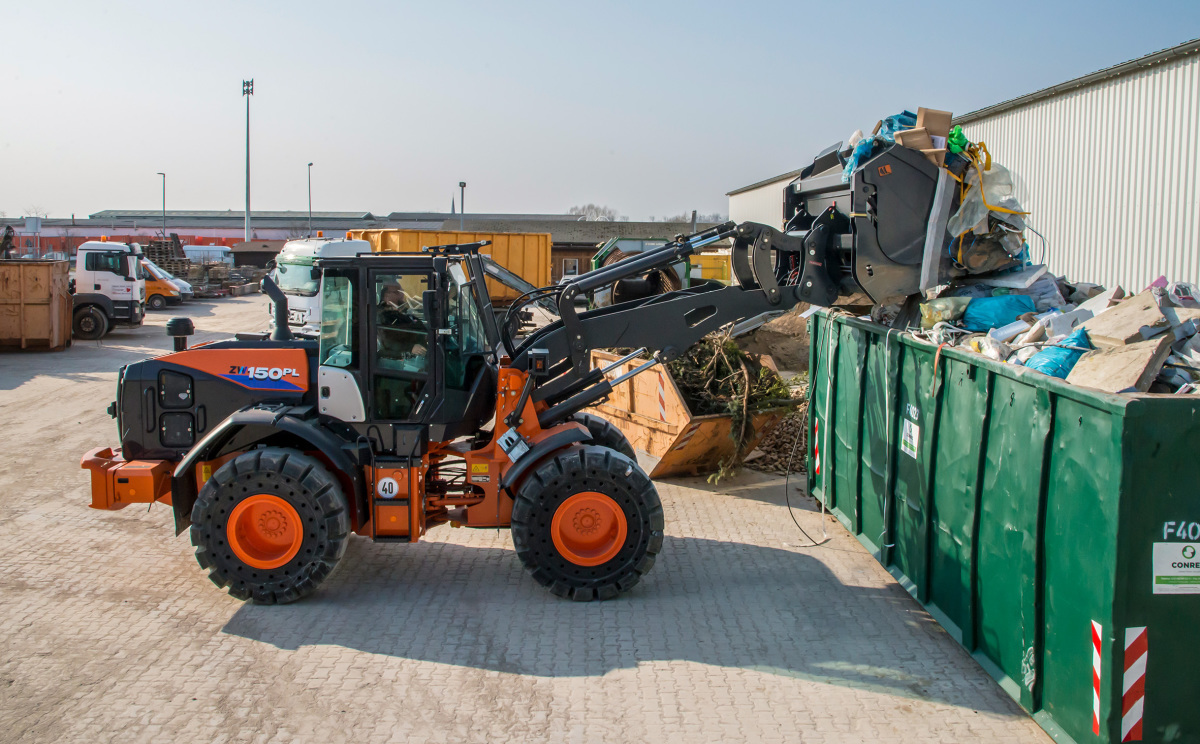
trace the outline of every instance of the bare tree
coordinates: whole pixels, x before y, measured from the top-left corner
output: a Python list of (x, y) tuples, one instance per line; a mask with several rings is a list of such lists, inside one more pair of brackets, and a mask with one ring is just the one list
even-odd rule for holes
[(580, 216), (583, 220), (592, 221), (616, 221), (622, 218), (614, 208), (589, 203), (581, 206), (574, 206), (568, 210), (568, 214)]
[(308, 230), (306, 222), (293, 222), (289, 224), (287, 239), (290, 240), (299, 239), (308, 237)]
[(39, 205), (34, 204), (23, 207), (24, 216), (48, 218), (48, 213), (44, 208)]
[[(702, 223), (719, 223), (724, 222), (728, 219), (727, 215), (717, 212), (711, 213), (697, 213), (696, 218), (697, 222)], [(692, 218), (691, 212), (686, 212), (671, 216), (664, 216), (661, 221), (666, 222), (690, 222)]]

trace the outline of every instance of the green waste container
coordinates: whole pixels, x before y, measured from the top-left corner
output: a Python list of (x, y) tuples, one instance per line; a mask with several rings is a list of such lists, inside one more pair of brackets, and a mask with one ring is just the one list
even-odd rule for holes
[(1200, 397), (1104, 394), (953, 348), (941, 348), (855, 318), (823, 311), (811, 317), (808, 492), (825, 505), (1037, 721), (1058, 740), (1200, 742)]

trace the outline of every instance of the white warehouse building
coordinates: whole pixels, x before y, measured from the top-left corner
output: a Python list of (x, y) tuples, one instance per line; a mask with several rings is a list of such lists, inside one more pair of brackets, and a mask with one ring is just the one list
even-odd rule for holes
[[(1028, 224), (1046, 238), (1049, 270), (1072, 280), (1093, 282), (1138, 292), (1160, 276), (1200, 284), (1200, 40), (1195, 40), (955, 118), (971, 141), (985, 143), (994, 160), (1012, 170), (1018, 200), (1029, 213)], [(728, 193), (730, 218), (782, 226), (782, 190), (800, 173), (796, 170)], [(1041, 239), (1028, 235), (1033, 258), (1041, 257)]]

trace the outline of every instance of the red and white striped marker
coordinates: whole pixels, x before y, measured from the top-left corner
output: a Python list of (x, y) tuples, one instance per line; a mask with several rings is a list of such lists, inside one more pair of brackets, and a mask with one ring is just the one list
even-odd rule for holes
[(664, 382), (661, 372), (657, 373), (657, 395), (660, 420), (666, 421), (665, 395)]
[(1098, 622), (1092, 621), (1093, 672), (1093, 734), (1100, 735), (1100, 694), (1101, 672), (1101, 627)]
[(813, 440), (814, 444), (813, 447), (815, 471), (815, 475), (820, 475), (821, 471), (820, 465), (819, 442), (819, 421), (814, 420)]
[(1122, 712), (1122, 742), (1142, 741), (1142, 732), (1146, 669), (1148, 657), (1147, 627), (1126, 628), (1125, 634)]

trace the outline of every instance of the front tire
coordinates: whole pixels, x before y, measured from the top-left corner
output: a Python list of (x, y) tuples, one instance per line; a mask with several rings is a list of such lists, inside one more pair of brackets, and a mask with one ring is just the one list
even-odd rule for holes
[(218, 469), (201, 490), (192, 511), (191, 541), (196, 548), (196, 559), (217, 587), (228, 587), (230, 596), (263, 604), (281, 604), (295, 601), (312, 593), (333, 570), (345, 552), (350, 529), (345, 497), (335, 477), (317, 460), (294, 450), (274, 447), (244, 452)]
[(73, 336), (82, 340), (99, 340), (109, 331), (109, 324), (107, 316), (93, 305), (82, 309), (74, 314), (73, 323)]
[(534, 579), (557, 595), (579, 601), (608, 600), (630, 589), (650, 570), (663, 543), (664, 513), (654, 485), (633, 460), (608, 448), (587, 444), (562, 451), (541, 464), (518, 488), (512, 512), (511, 529), (517, 555)]
[(166, 300), (163, 296), (155, 294), (156, 295), (151, 295), (147, 302), (149, 309), (156, 310), (161, 310), (165, 308), (167, 304)]

